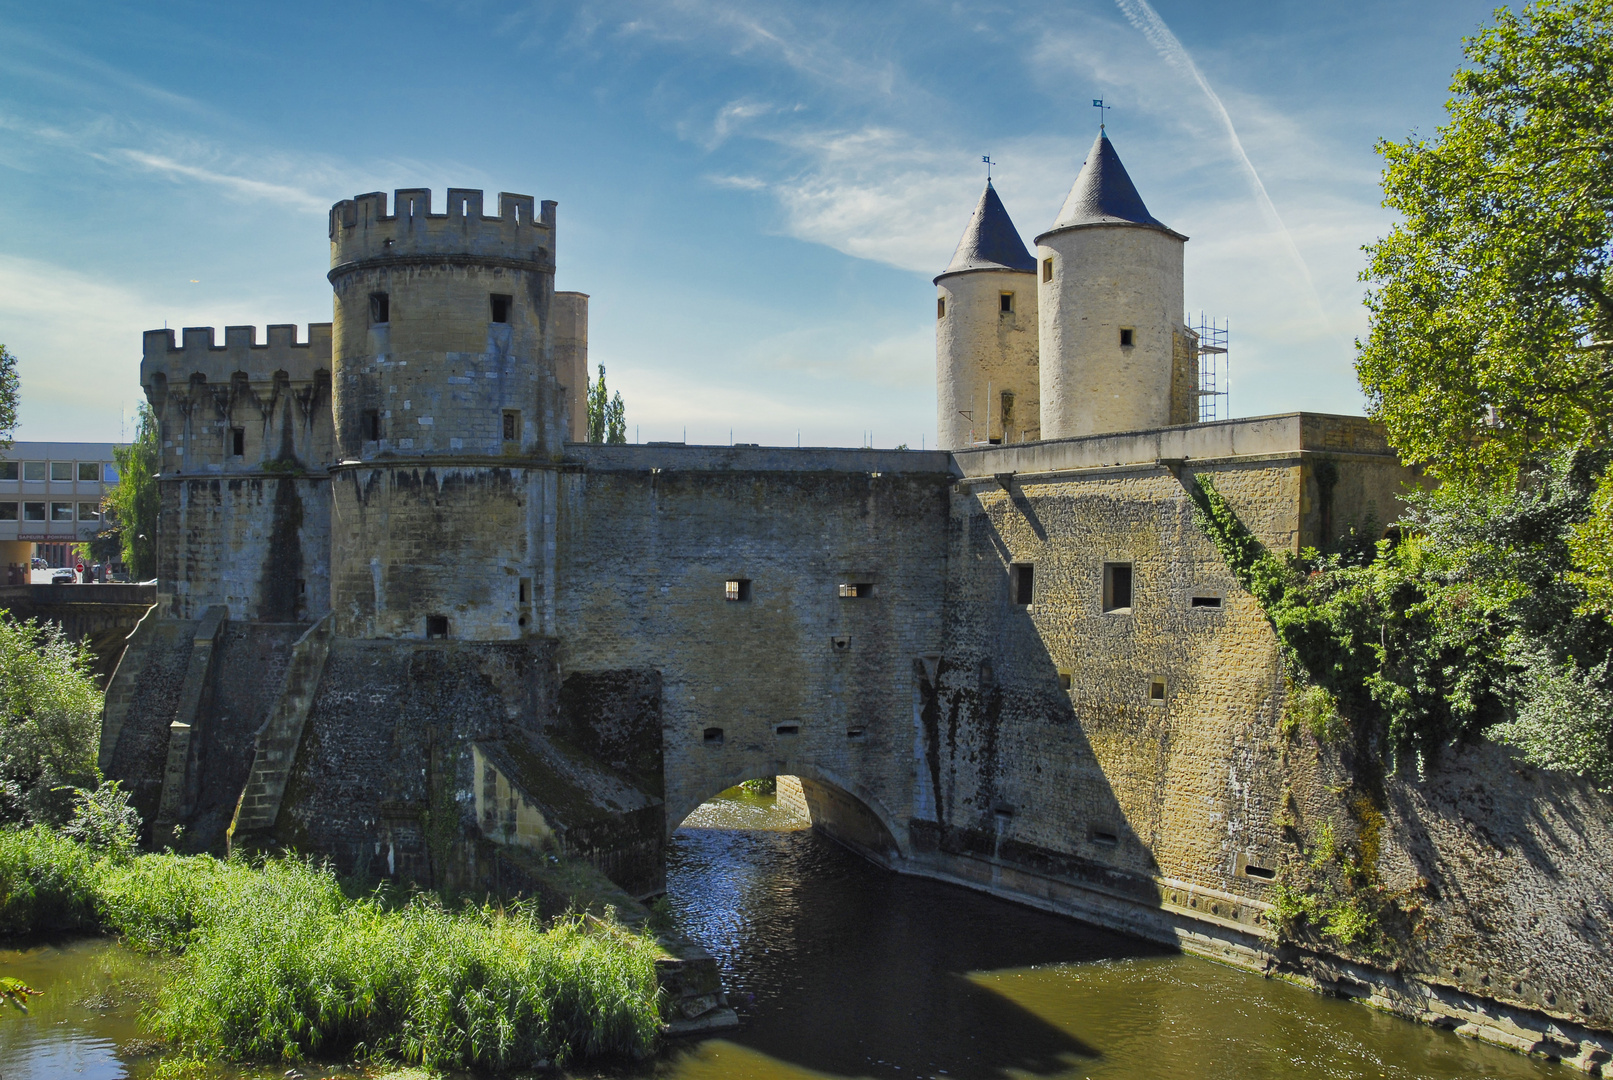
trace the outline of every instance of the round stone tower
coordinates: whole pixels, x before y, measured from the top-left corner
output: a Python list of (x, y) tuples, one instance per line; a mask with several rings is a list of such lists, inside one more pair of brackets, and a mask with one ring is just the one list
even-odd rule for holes
[(1052, 228), (1036, 238), (1039, 286), (1039, 346), (1042, 439), (1154, 428), (1196, 421), (1196, 347), (1183, 321), (1183, 259), (1185, 238), (1151, 216), (1102, 129)]
[(484, 216), (482, 191), (449, 189), (447, 213), (432, 213), (429, 190), (398, 190), (389, 216), (384, 192), (336, 203), (330, 217), (334, 309), (332, 376), (337, 463), (332, 470), (332, 606), (338, 634), (345, 637), (510, 639), (552, 631), (554, 469), (569, 420), (553, 357), (555, 203), (545, 201), (537, 214), (531, 196), (500, 194), (498, 216)]
[(1023, 442), (1040, 438), (1037, 346), (1037, 295), (1034, 262), (989, 180), (948, 268), (933, 280), (937, 288), (938, 448), (952, 450), (978, 443)]

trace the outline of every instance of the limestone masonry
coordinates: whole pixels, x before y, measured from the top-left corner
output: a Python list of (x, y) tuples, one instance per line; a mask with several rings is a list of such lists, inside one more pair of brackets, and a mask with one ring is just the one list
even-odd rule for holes
[[(1431, 775), (1383, 777), (1372, 823), (1342, 794), (1352, 765), (1307, 737), (1281, 735), (1285, 672), (1269, 623), (1192, 520), (1191, 479), (1206, 473), (1264, 543), (1291, 553), (1392, 521), (1409, 474), (1366, 419), (1306, 413), (1196, 424), (1198, 343), (1182, 317), (1183, 237), (1150, 216), (1108, 139), (1101, 134), (1057, 219), (1028, 251), (989, 182), (951, 265), (936, 280), (939, 451), (585, 444), (587, 296), (555, 291), (556, 204), (452, 188), (440, 210), (425, 189), (337, 202), (329, 218), (333, 322), (312, 325), (146, 332), (140, 378), (162, 429), (158, 604), (132, 634), (109, 691), (101, 767), (128, 784), (156, 842), (201, 849), (279, 844), (332, 857), (345, 872), (446, 886), (518, 890), (534, 853), (555, 849), (587, 860), (639, 897), (662, 889), (664, 838), (702, 801), (747, 777), (791, 775), (816, 827), (894, 870), (960, 882), (1596, 1069), (1612, 1049), (1610, 805), (1586, 785), (1526, 768), (1488, 744), (1452, 751)], [(1352, 842), (1370, 828), (1381, 881), (1421, 898), (1424, 924), (1392, 971), (1278, 941), (1268, 919), (1276, 872), (1296, 854), (1296, 830), (1324, 824)]]

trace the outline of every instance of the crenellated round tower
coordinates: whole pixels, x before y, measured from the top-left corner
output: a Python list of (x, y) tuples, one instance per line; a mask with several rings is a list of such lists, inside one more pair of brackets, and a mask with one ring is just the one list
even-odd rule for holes
[(564, 383), (575, 380), (554, 368), (555, 202), (503, 193), (495, 216), (484, 215), (482, 191), (449, 188), (446, 212), (433, 213), (428, 189), (397, 190), (391, 215), (383, 192), (337, 202), (329, 215), (334, 303), (332, 380), (337, 462), (333, 468), (332, 606), (339, 635), (351, 637), (444, 637), (497, 640), (548, 632), (551, 620), (554, 467), (571, 422)]
[(1053, 439), (1109, 432), (1143, 430), (1196, 421), (1196, 346), (1183, 320), (1184, 237), (1151, 216), (1106, 135), (1101, 130), (1052, 229), (1037, 237), (1041, 438)]
[(1023, 442), (1040, 438), (1037, 347), (1038, 301), (1034, 273), (1036, 265), (989, 179), (948, 268), (933, 280), (937, 288), (937, 336), (938, 448), (952, 450), (980, 443)]

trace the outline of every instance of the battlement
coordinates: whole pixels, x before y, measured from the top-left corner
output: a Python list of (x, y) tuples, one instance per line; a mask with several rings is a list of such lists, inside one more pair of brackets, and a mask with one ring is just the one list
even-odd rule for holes
[(448, 188), (446, 213), (433, 213), (430, 189), (399, 189), (394, 193), (393, 213), (387, 214), (387, 195), (383, 192), (366, 193), (334, 204), (329, 215), (332, 268), (370, 260), (403, 261), (422, 256), (455, 255), (509, 263), (533, 264), (533, 269), (554, 269), (555, 202), (549, 199), (537, 204), (532, 196), (500, 192), (496, 216), (484, 214), (484, 195), (481, 190)]
[(257, 342), (256, 326), (226, 326), (223, 345), (216, 344), (213, 327), (188, 327), (181, 330), (178, 344), (173, 329), (148, 330), (144, 334), (140, 382), (149, 388), (153, 376), (160, 374), (169, 381), (189, 381), (193, 375), (201, 374), (210, 382), (229, 382), (236, 372), (245, 372), (251, 382), (270, 382), (277, 371), (285, 371), (292, 381), (311, 380), (317, 370), (330, 370), (332, 350), (332, 324), (310, 323), (305, 340), (298, 341), (296, 324), (277, 324), (266, 326), (266, 342)]

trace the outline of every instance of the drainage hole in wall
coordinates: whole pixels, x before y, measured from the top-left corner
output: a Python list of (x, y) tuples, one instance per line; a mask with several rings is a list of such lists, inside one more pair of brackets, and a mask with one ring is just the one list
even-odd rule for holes
[(1223, 599), (1219, 596), (1195, 596), (1191, 598), (1190, 605), (1193, 608), (1221, 608)]
[(1274, 869), (1254, 864), (1246, 864), (1243, 869), (1244, 874), (1249, 877), (1271, 880), (1275, 878), (1276, 872)]
[(1103, 845), (1114, 846), (1118, 845), (1119, 841), (1117, 834), (1108, 831), (1094, 830), (1091, 834), (1090, 838), (1092, 843)]
[(705, 744), (721, 744), (724, 740), (724, 732), (722, 728), (718, 727), (709, 727), (704, 729), (703, 735)]
[(848, 739), (860, 739), (864, 737), (865, 733), (865, 729), (861, 727), (855, 727), (847, 730), (846, 734)]
[(782, 724), (775, 727), (775, 731), (777, 735), (784, 736), (789, 736), (798, 735), (800, 729), (798, 724)]

